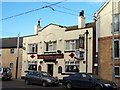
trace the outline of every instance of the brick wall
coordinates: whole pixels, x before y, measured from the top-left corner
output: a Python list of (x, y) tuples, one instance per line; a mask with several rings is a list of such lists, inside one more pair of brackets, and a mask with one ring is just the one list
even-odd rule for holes
[[(98, 41), (98, 53), (99, 51), (98, 56), (99, 54), (98, 58), (99, 62), (98, 61), (99, 65), (99, 78), (103, 79), (112, 80), (112, 37), (102, 37), (104, 38), (99, 38)], [(118, 86), (120, 87), (120, 78), (116, 78), (115, 80)], [(115, 65), (120, 65), (120, 58), (119, 60), (115, 60)], [(115, 38), (120, 38), (117, 36), (115, 36)]]

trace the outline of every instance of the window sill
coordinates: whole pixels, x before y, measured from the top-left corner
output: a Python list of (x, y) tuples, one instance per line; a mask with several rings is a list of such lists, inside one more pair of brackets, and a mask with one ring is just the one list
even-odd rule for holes
[(64, 52), (66, 53), (69, 52), (67, 53), (71, 52), (75, 52), (75, 50), (66, 50)]
[(32, 52), (30, 53), (26, 53), (29, 54), (37, 54), (37, 51), (36, 53)]
[(120, 57), (115, 57), (114, 60), (120, 60)]
[(44, 51), (44, 53), (56, 53), (56, 51)]

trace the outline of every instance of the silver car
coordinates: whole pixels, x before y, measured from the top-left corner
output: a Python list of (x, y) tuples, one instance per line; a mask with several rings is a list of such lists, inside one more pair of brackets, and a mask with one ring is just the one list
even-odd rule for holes
[(28, 71), (28, 72), (25, 77), (25, 83), (28, 84), (40, 84), (45, 87), (51, 85), (58, 85), (59, 84), (59, 80), (57, 78), (53, 77), (48, 73), (43, 71)]
[(12, 77), (12, 73), (10, 68), (6, 67), (0, 67), (0, 78), (3, 80), (10, 80)]

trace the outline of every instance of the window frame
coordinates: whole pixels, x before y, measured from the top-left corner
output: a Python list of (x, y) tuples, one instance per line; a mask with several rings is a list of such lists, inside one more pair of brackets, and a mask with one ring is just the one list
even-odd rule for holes
[(38, 51), (38, 44), (36, 43), (30, 43), (32, 44), (28, 44), (28, 53), (37, 53)]
[(15, 48), (10, 48), (10, 54), (14, 54), (15, 52)]
[[(120, 14), (115, 14), (114, 17), (114, 33), (116, 33), (120, 32)], [(117, 27), (118, 30), (115, 30), (115, 27), (117, 23), (119, 25)], [(117, 18), (117, 22), (116, 24), (115, 21), (115, 18)]]
[(115, 77), (120, 77), (120, 66), (115, 66), (114, 69), (117, 67), (119, 68), (119, 73), (118, 71), (119, 75), (115, 75)]
[[(115, 39), (114, 42), (114, 59), (119, 59), (120, 57), (120, 39)], [(118, 41), (119, 45), (118, 44), (119, 48), (119, 56), (117, 57), (115, 57), (115, 42)]]
[[(80, 72), (79, 66), (80, 67), (79, 63), (80, 65), (80, 62), (78, 61), (65, 61), (65, 72), (77, 72), (77, 68)], [(70, 66), (71, 68), (73, 66), (74, 68), (74, 66), (77, 67), (76, 71), (73, 71), (76, 69), (70, 70)], [(67, 68), (68, 66), (69, 70), (67, 71), (66, 67)]]
[(56, 52), (57, 48), (57, 42), (55, 41), (53, 42), (46, 42), (45, 45), (46, 45), (45, 52)]
[[(71, 51), (79, 49), (79, 44), (77, 44), (79, 41), (79, 39), (74, 39), (72, 40), (65, 40), (65, 51)], [(74, 45), (73, 46), (73, 44), (74, 44)], [(78, 46), (77, 47), (77, 45), (78, 45)], [(74, 47), (74, 48), (73, 49), (73, 47)]]

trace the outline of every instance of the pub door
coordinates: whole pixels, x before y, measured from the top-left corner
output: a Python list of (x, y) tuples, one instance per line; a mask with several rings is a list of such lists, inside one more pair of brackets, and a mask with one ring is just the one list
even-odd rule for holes
[(47, 68), (48, 72), (52, 77), (53, 75), (53, 64), (48, 64)]

